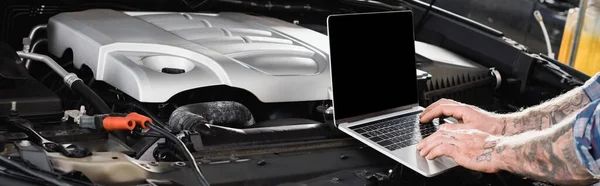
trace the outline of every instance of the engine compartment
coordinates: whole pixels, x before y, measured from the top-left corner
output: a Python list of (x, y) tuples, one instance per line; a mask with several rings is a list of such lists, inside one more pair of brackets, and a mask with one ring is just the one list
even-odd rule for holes
[[(159, 126), (167, 126), (190, 150), (207, 180), (213, 185), (397, 185), (401, 184), (458, 185), (543, 185), (508, 173), (486, 174), (458, 168), (442, 176), (425, 178), (346, 136), (332, 127), (327, 108), (331, 105), (328, 95), (329, 80), (327, 32), (324, 28), (324, 16), (331, 13), (373, 11), (386, 8), (347, 1), (341, 4), (309, 3), (312, 11), (288, 14), (257, 8), (260, 2), (241, 2), (233, 4), (227, 2), (212, 6), (212, 11), (201, 13), (178, 11), (137, 11), (91, 6), (75, 11), (60, 11), (50, 15), (47, 22), (39, 21), (24, 42), (26, 51), (49, 56), (62, 68), (76, 76), (106, 104), (111, 113), (139, 113), (148, 117)], [(10, 55), (1, 65), (16, 61), (18, 65), (0, 69), (14, 69), (18, 74), (1, 71), (0, 87), (0, 135), (5, 136), (6, 147), (0, 156), (17, 156), (30, 147), (20, 143), (37, 135), (13, 123), (27, 123), (44, 138), (62, 144), (73, 144), (93, 153), (87, 158), (66, 158), (56, 153), (46, 156), (55, 168), (63, 172), (78, 171), (84, 175), (78, 177), (80, 182), (100, 182), (104, 185), (163, 183), (195, 185), (194, 168), (186, 166), (184, 157), (178, 154), (178, 145), (142, 128), (136, 128), (131, 131), (108, 131), (82, 126), (83, 118), (105, 114), (83, 92), (74, 92), (69, 75), (61, 76), (41, 62), (21, 60)], [(567, 68), (551, 66), (552, 62), (528, 53), (507, 38), (493, 37), (484, 32), (475, 37), (494, 38), (490, 45), (503, 44), (497, 52), (484, 53), (476, 50), (483, 44), (455, 43), (453, 33), (438, 28), (448, 24), (439, 20), (455, 19), (432, 9), (432, 20), (417, 34), (416, 49), (420, 105), (425, 107), (441, 98), (450, 98), (497, 112), (513, 112), (524, 106), (529, 106), (567, 90), (586, 77), (577, 74), (571, 79), (557, 79), (556, 74), (576, 74)], [(509, 49), (516, 51), (517, 60), (527, 61), (529, 71), (508, 64), (517, 61), (490, 57)], [(392, 6), (398, 9), (412, 9), (418, 18), (425, 11), (419, 2)], [(134, 173), (125, 179), (110, 171), (123, 168)], [(279, 4), (285, 10), (307, 6)], [(27, 37), (27, 33), (16, 33), (10, 37)], [(105, 167), (102, 174), (93, 170), (101, 165)], [(469, 24), (459, 25), (467, 29), (479, 28)], [(13, 44), (9, 46), (19, 51), (23, 45)], [(158, 171), (152, 167), (170, 167)]]

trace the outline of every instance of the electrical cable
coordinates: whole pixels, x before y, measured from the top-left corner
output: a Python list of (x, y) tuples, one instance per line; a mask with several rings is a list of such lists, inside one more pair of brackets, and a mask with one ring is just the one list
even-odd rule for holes
[(127, 106), (132, 107), (136, 109), (142, 113), (140, 114), (142, 114), (149, 117), (152, 121), (154, 123), (159, 127), (169, 132), (171, 132), (171, 130), (167, 127), (168, 125), (161, 120), (155, 115), (142, 105), (140, 103), (134, 102), (128, 102), (124, 103), (117, 103), (122, 106)]
[(173, 142), (181, 153), (183, 153), (184, 157), (187, 159), (188, 163), (192, 165), (192, 166), (195, 170), (196, 175), (199, 180), (200, 184), (203, 186), (208, 186), (210, 185), (202, 173), (195, 159), (192, 154), (182, 141), (180, 140), (174, 135), (164, 129), (159, 127), (156, 124), (148, 122), (146, 124), (150, 129), (155, 131), (162, 135), (163, 135), (164, 138)]
[[(165, 130), (166, 131), (171, 132), (170, 128), (168, 128), (166, 123), (165, 123), (161, 120), (154, 114), (141, 104), (142, 103), (136, 102), (117, 102), (116, 105), (118, 105), (122, 107), (133, 107), (137, 111), (143, 115), (149, 117), (156, 126), (161, 128)], [(156, 143), (159, 139), (159, 137), (151, 137), (151, 135), (155, 135), (156, 134), (151, 134), (152, 131), (148, 131), (146, 136), (140, 136), (147, 138), (144, 143), (146, 143), (146, 144), (140, 151), (140, 152), (144, 152), (150, 148), (152, 144)], [(143, 154), (139, 153), (136, 156), (136, 158), (139, 158), (140, 154), (141, 156)]]
[(534, 11), (534, 16), (541, 28), (544, 38), (546, 44), (548, 57), (554, 59), (555, 57), (554, 53), (552, 52), (552, 48), (548, 33), (548, 32), (544, 23), (543, 18), (539, 10), (535, 10), (537, 11)]
[(0, 162), (15, 168), (27, 174), (35, 177), (40, 179), (57, 186), (73, 186), (70, 184), (65, 182), (40, 173), (34, 171), (30, 169), (3, 156), (0, 156)]
[(415, 35), (418, 35), (422, 29), (422, 28), (425, 24), (427, 19), (428, 19), (429, 13), (433, 7), (437, 0), (432, 0), (429, 4), (428, 8), (425, 11), (421, 17), (420, 15), (420, 18), (415, 28)]

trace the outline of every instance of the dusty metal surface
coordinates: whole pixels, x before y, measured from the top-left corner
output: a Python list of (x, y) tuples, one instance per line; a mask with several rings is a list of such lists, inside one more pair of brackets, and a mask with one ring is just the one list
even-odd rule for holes
[(200, 159), (207, 160), (216, 160), (214, 161), (223, 160), (235, 160), (239, 157), (258, 155), (266, 154), (287, 153), (292, 152), (307, 151), (339, 147), (346, 147), (359, 145), (356, 140), (352, 139), (336, 139), (332, 140), (321, 140), (313, 142), (304, 142), (288, 143), (269, 145), (260, 145), (252, 147), (232, 148), (227, 148), (211, 150), (207, 150), (199, 152), (194, 153), (194, 156)]
[(140, 183), (149, 178), (152, 173), (163, 173), (175, 170), (178, 166), (169, 162), (148, 162), (135, 160), (122, 153), (114, 152), (95, 152), (92, 156), (81, 158), (71, 158), (63, 156), (57, 153), (48, 153), (49, 156), (55, 168), (64, 172), (81, 171), (95, 183), (105, 185), (128, 184)]

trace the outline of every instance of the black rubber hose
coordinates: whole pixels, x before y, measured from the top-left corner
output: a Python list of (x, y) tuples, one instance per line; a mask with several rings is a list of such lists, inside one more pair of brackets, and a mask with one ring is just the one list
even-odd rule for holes
[(34, 171), (26, 167), (7, 158), (3, 156), (0, 156), (0, 161), (5, 164), (15, 168), (29, 175), (34, 176), (47, 182), (57, 186), (71, 186), (71, 184), (65, 182), (40, 173)]
[(111, 110), (101, 97), (99, 96), (92, 90), (87, 86), (85, 84), (82, 80), (75, 80), (71, 85), (71, 89), (75, 92), (81, 96), (90, 103), (93, 108), (95, 109), (96, 113), (103, 114), (107, 114), (111, 113)]
[(231, 101), (216, 101), (214, 102), (197, 103), (179, 107), (172, 113), (168, 123), (173, 131), (187, 130), (192, 131), (197, 131), (202, 135), (203, 143), (210, 144), (245, 143), (249, 143), (271, 141), (276, 141), (282, 139), (297, 139), (312, 138), (316, 136), (319, 138), (326, 136), (331, 132), (322, 124), (315, 122), (303, 123), (294, 125), (273, 127), (251, 128), (246, 128), (256, 123), (250, 110), (240, 103)]
[(170, 127), (174, 130), (193, 130), (200, 125), (208, 123), (228, 127), (239, 128), (243, 128), (251, 126), (256, 123), (249, 109), (237, 102), (229, 101), (216, 101), (214, 102), (196, 103), (182, 106), (176, 109), (171, 115), (169, 121)]
[(176, 143), (176, 148), (182, 153), (188, 162), (188, 164), (192, 166), (196, 175), (199, 180), (201, 186), (208, 186), (210, 185), (202, 173), (195, 159), (191, 153), (182, 141), (180, 140), (174, 135), (162, 128), (153, 123), (146, 123), (146, 126), (148, 126), (150, 130), (156, 131), (157, 132), (168, 140), (172, 141), (175, 145)]

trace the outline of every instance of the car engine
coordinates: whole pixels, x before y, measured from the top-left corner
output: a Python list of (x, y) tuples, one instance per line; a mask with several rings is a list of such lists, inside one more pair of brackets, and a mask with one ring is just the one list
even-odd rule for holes
[[(212, 185), (416, 185), (546, 185), (506, 173), (486, 174), (458, 168), (447, 174), (433, 178), (425, 178), (339, 132), (331, 123), (331, 110), (328, 37), (322, 21), (317, 24), (304, 24), (284, 16), (267, 16), (231, 9), (209, 12), (126, 10), (90, 7), (74, 11), (63, 11), (50, 15), (46, 21), (27, 28), (28, 34), (11, 34), (11, 37), (23, 37), (19, 44), (1, 42), (0, 50), (0, 144), (0, 156), (15, 157), (1, 162), (11, 162), (16, 167), (32, 166), (46, 175), (37, 178), (8, 180), (9, 185), (63, 182), (77, 185), (203, 185), (206, 180)], [(461, 48), (448, 41), (439, 44), (422, 38), (415, 42), (420, 105), (424, 107), (442, 98), (450, 98), (498, 112), (510, 112), (542, 100), (537, 93), (549, 97), (568, 88), (520, 91), (522, 80), (502, 65), (491, 65), (477, 56), (471, 56), (450, 47)], [(517, 100), (511, 98), (515, 93), (536, 94), (526, 105), (514, 104)], [(236, 5), (255, 7), (262, 5), (241, 2)], [(285, 9), (289, 5), (271, 5)], [(542, 84), (535, 80), (531, 87)]]
[(89, 10), (85, 11), (61, 14), (50, 18), (48, 25), (48, 38), (50, 53), (61, 57), (67, 49), (72, 51), (74, 67), (79, 68), (84, 64), (91, 69), (96, 80), (103, 81), (111, 85), (140, 102), (155, 103), (163, 103), (182, 92), (199, 88), (214, 86), (226, 86), (248, 91), (264, 103), (281, 102), (314, 101), (327, 99), (328, 77), (328, 51), (327, 36), (281, 20), (257, 17), (239, 13), (202, 14), (193, 13), (120, 12), (112, 10)]

